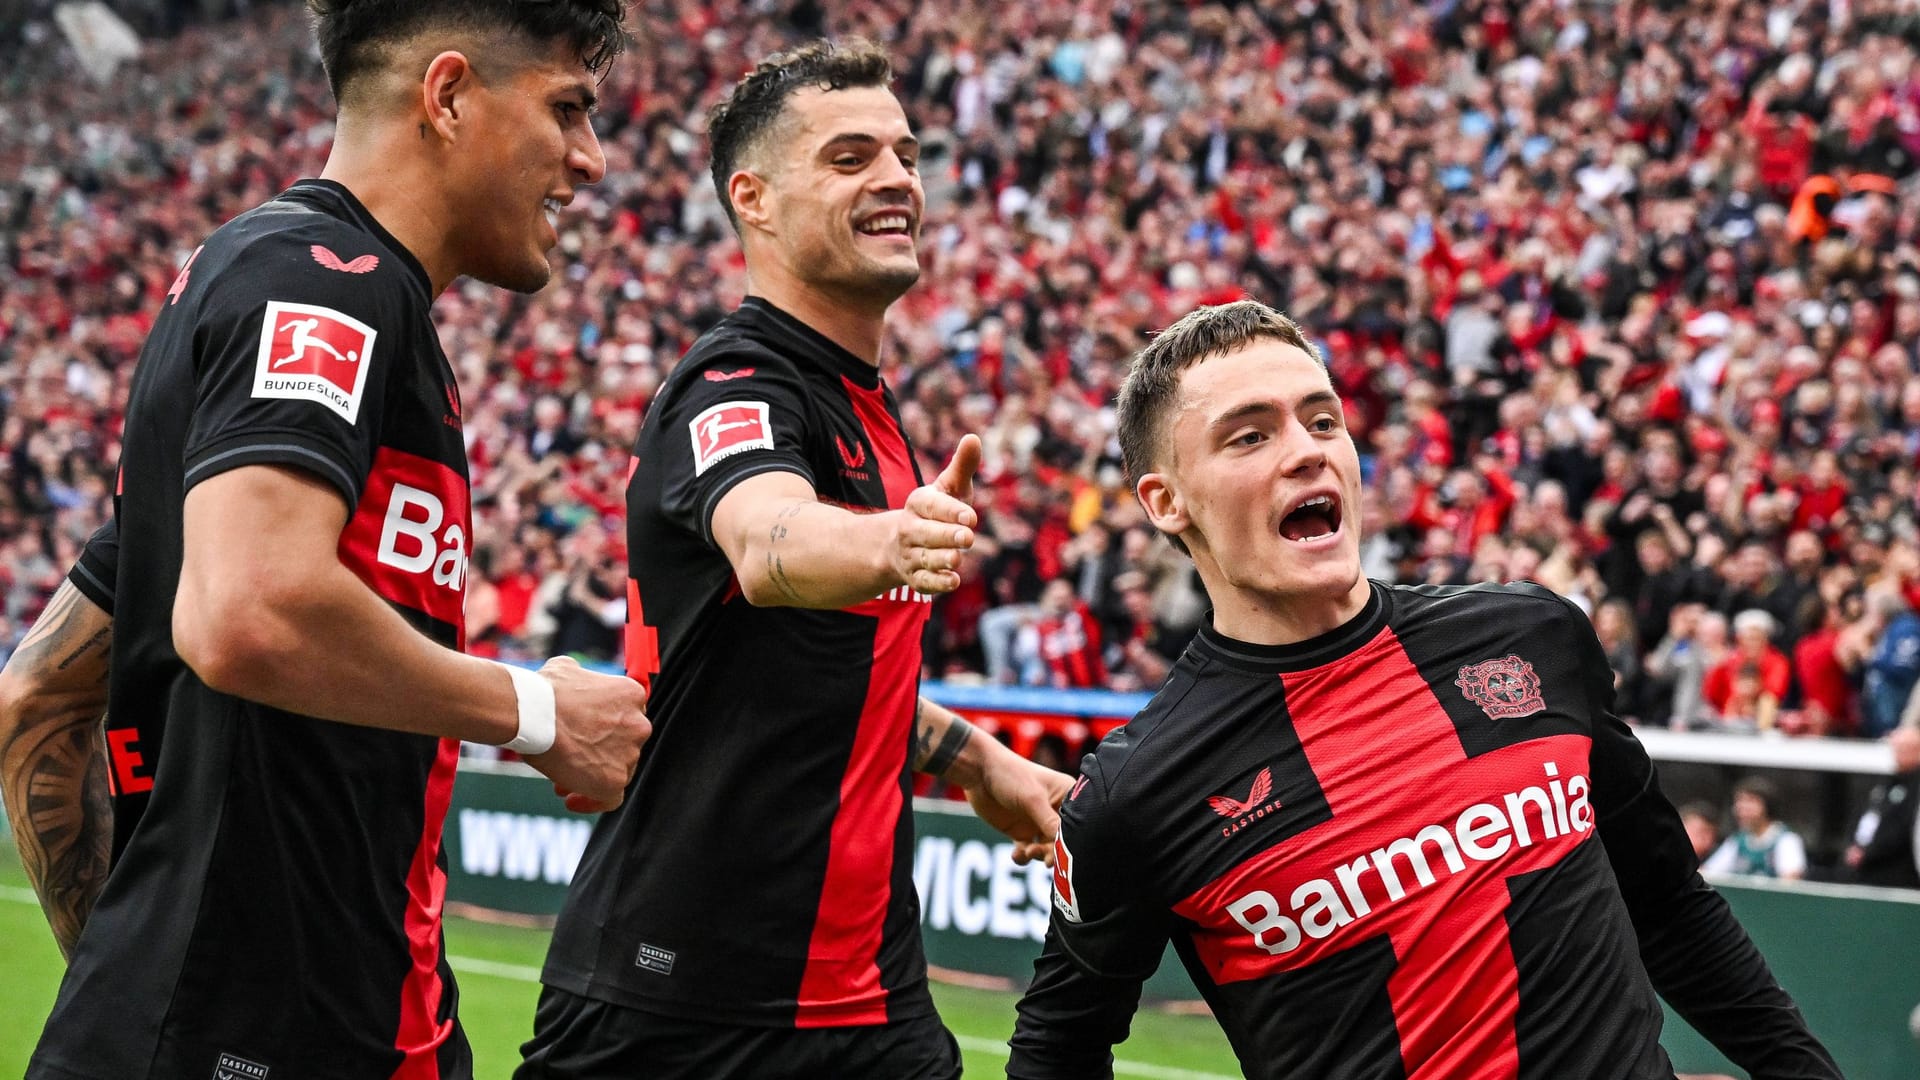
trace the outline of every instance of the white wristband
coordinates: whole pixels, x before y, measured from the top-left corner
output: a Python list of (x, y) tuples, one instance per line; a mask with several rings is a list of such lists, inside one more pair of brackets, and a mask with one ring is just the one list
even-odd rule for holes
[(511, 665), (503, 664), (513, 681), (518, 707), (518, 730), (515, 737), (501, 746), (524, 756), (538, 755), (551, 749), (556, 739), (556, 712), (555, 697), (551, 682), (536, 672)]

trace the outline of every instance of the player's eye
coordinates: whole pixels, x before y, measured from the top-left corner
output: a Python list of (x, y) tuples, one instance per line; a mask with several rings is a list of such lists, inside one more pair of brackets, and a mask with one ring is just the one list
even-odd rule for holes
[(1309, 425), (1309, 429), (1315, 433), (1331, 433), (1337, 430), (1339, 425), (1338, 419), (1329, 414), (1323, 414), (1312, 421)]
[(1238, 434), (1231, 439), (1229, 445), (1236, 446), (1251, 446), (1256, 445), (1265, 440), (1265, 434), (1257, 429), (1249, 429)]
[(843, 154), (836, 157), (833, 161), (834, 166), (840, 168), (857, 168), (862, 164), (862, 160), (858, 155), (850, 154)]
[(570, 126), (585, 112), (584, 108), (576, 102), (562, 102), (555, 105), (556, 111), (562, 123)]

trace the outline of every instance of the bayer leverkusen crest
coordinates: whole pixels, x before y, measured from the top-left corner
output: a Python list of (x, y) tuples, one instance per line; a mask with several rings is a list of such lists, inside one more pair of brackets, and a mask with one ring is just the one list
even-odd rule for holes
[(1543, 711), (1545, 707), (1539, 679), (1532, 665), (1516, 655), (1510, 654), (1504, 657), (1462, 667), (1455, 682), (1466, 696), (1485, 711), (1490, 718), (1497, 720), (1522, 718)]

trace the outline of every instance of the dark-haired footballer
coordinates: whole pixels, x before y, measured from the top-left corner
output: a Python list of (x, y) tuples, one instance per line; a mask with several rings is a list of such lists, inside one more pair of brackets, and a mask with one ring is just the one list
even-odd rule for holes
[(568, 895), (543, 974), (545, 988), (519, 1078), (608, 1078), (926, 1080), (958, 1076), (961, 1059), (929, 996), (912, 875), (911, 770), (940, 774), (965, 789), (978, 814), (1018, 842), (1019, 858), (1045, 857), (1069, 777), (1026, 761), (918, 694), (921, 637), (933, 596), (954, 589), (976, 518), (967, 503), (980, 442), (967, 435), (940, 477), (925, 483), (879, 367), (886, 310), (917, 280), (922, 196), (915, 137), (891, 91), (888, 57), (872, 45), (818, 43), (764, 60), (714, 112), (710, 124), (713, 179), (743, 244), (750, 297), (698, 341), (662, 386), (639, 435), (628, 493), (628, 673), (650, 683), (655, 735), (623, 808), (598, 822)]
[(420, 0), (408, 3), (315, 0), (316, 31), (340, 115), (326, 170), (218, 229), (191, 257), (162, 303), (131, 384), (115, 518), (121, 541), (114, 573), (107, 713), (144, 742), (136, 772), (146, 800), (86, 921), (27, 1074), (36, 1080), (279, 1080), (298, 1077), (468, 1078), (473, 1070), (440, 933), (446, 869), (441, 837), (460, 739), (513, 746), (585, 809), (617, 805), (648, 730), (640, 685), (558, 662), (532, 673), (461, 655), (470, 513), (458, 391), (428, 315), (432, 299), (459, 275), (529, 291), (548, 281), (552, 207), (601, 177), (605, 164), (588, 118), (597, 77), (621, 45), (619, 0)]
[(1122, 455), (1150, 521), (1191, 556), (1215, 607), (1153, 702), (1089, 756), (1061, 815), (1051, 928), (1017, 1021), (1007, 1075), (1024, 1080), (1107, 1078), (1141, 991), (1169, 942), (1217, 1016), (1248, 1077), (1336, 1080), (1673, 1080), (1656, 992), (1754, 1078), (1838, 1078), (1839, 1072), (1719, 896), (1700, 879), (1686, 834), (1638, 741), (1612, 713), (1612, 673), (1580, 609), (1538, 586), (1395, 587), (1367, 581), (1359, 571), (1360, 463), (1324, 366), (1298, 327), (1272, 308), (1247, 300), (1189, 313), (1135, 357), (1117, 406)]

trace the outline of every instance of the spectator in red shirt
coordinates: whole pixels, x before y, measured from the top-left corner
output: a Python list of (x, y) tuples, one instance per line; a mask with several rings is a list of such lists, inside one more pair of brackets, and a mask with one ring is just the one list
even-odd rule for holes
[(1738, 727), (1752, 726), (1764, 731), (1774, 728), (1780, 705), (1789, 690), (1792, 667), (1786, 656), (1770, 643), (1776, 626), (1773, 616), (1758, 608), (1741, 611), (1733, 620), (1735, 644), (1730, 654), (1707, 673), (1702, 690), (1704, 701), (1719, 714), (1723, 725)]
[(1093, 688), (1105, 686), (1108, 672), (1103, 659), (1100, 627), (1087, 605), (1076, 596), (1072, 584), (1065, 579), (1054, 579), (1042, 591), (1039, 617), (1022, 632), (1015, 648), (1028, 682), (1060, 689)]

